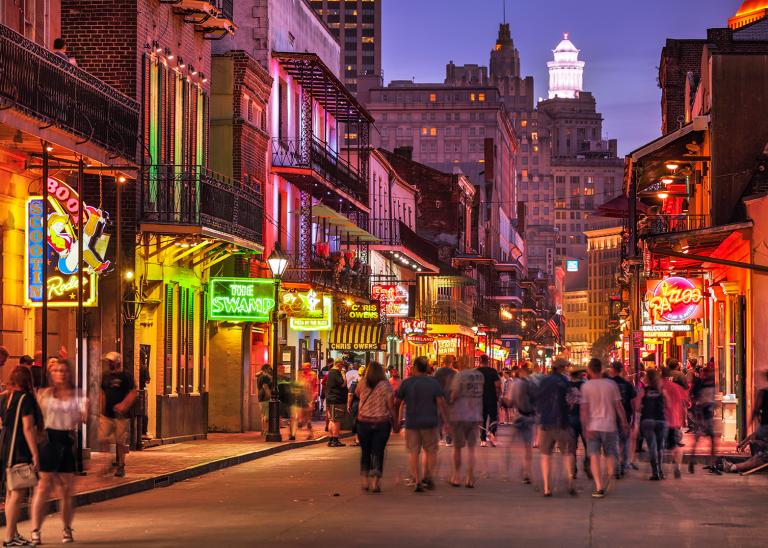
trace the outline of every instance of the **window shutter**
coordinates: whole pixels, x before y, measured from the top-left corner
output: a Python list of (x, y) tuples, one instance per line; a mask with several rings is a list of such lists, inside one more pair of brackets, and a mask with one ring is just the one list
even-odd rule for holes
[(187, 354), (185, 366), (186, 368), (186, 392), (191, 394), (194, 390), (194, 373), (193, 369), (194, 365), (194, 331), (195, 307), (197, 292), (188, 288), (188, 304), (186, 317), (187, 323), (186, 330)]
[(164, 394), (171, 394), (173, 389), (172, 386), (172, 370), (173, 348), (173, 316), (174, 294), (174, 288), (173, 284), (165, 284), (165, 299), (164, 322), (165, 331), (164, 350)]

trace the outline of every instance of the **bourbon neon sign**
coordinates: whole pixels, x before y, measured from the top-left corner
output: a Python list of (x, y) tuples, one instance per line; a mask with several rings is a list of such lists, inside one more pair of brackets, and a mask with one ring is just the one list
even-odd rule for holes
[(652, 322), (662, 321), (678, 323), (702, 316), (703, 312), (703, 295), (700, 281), (679, 277), (671, 277), (656, 282), (654, 286), (649, 286), (647, 298), (647, 303)]

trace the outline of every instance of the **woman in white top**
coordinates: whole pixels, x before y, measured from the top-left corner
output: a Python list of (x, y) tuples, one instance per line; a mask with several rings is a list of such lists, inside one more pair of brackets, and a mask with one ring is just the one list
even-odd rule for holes
[(87, 419), (87, 401), (78, 394), (73, 381), (73, 374), (70, 362), (61, 358), (49, 370), (51, 387), (39, 390), (37, 395), (45, 426), (45, 436), (40, 448), (40, 481), (35, 491), (32, 506), (32, 519), (33, 523), (32, 540), (35, 544), (41, 544), (40, 533), (45, 515), (45, 507), (55, 485), (59, 485), (61, 490), (61, 510), (64, 527), (62, 543), (73, 543), (72, 524), (74, 514), (73, 495), (74, 476), (76, 471), (75, 446), (77, 427)]

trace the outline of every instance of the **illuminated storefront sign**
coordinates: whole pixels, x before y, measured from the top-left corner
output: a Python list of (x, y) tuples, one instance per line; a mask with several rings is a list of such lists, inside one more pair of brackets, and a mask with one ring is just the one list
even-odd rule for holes
[(323, 305), (324, 299), (324, 294), (311, 289), (307, 291), (288, 290), (281, 293), (280, 298), (279, 311), (286, 314), (289, 318), (322, 318), (324, 315)]
[(322, 295), (322, 315), (303, 318), (293, 317), (289, 318), (289, 328), (295, 331), (329, 331), (332, 327), (333, 301), (331, 296), (327, 295)]
[[(49, 177), (48, 182), (48, 202), (49, 206), (47, 234), (44, 233), (44, 214), (43, 199), (40, 195), (29, 198), (26, 205), (26, 254), (25, 277), (25, 301), (28, 306), (42, 307), (43, 291), (47, 291), (48, 303), (51, 307), (77, 307), (79, 254), (82, 247), (83, 269), (83, 306), (96, 306), (98, 301), (98, 275), (106, 271), (111, 264), (105, 257), (109, 236), (104, 232), (109, 218), (104, 211), (84, 204), (83, 221), (83, 242), (78, 241), (79, 198), (77, 192), (63, 182)], [(43, 265), (45, 260), (48, 265), (48, 279), (43, 281)]]
[(569, 272), (578, 272), (579, 270), (579, 261), (577, 260), (567, 260), (566, 263), (566, 271)]
[(671, 277), (663, 280), (649, 281), (646, 299), (650, 316), (653, 323), (660, 321), (675, 323), (685, 322), (690, 319), (703, 317), (703, 298), (701, 280), (678, 277)]
[(692, 325), (688, 324), (656, 324), (652, 325), (642, 325), (640, 329), (644, 332), (656, 333), (657, 332), (688, 332), (692, 331)]
[(455, 338), (441, 338), (437, 340), (437, 345), (438, 351), (441, 355), (446, 354), (453, 355), (457, 353), (458, 349), (458, 340)]
[(211, 278), (209, 285), (209, 319), (214, 320), (246, 321), (253, 322), (266, 322), (271, 321), (271, 314), (274, 308), (274, 281), (270, 279), (236, 278)]
[(357, 321), (364, 320), (362, 321), (380, 322), (380, 316), (379, 305), (375, 304), (360, 304), (354, 303), (347, 307), (346, 315), (349, 321)]
[(406, 335), (406, 339), (409, 343), (417, 346), (421, 346), (430, 344), (434, 342), (435, 338), (429, 335), (415, 333), (411, 333)]
[(408, 287), (403, 285), (373, 285), (371, 293), (372, 299), (380, 303), (380, 312), (383, 317), (408, 317), (409, 313), (409, 296)]
[(486, 344), (483, 342), (478, 342), (476, 346), (478, 351), (482, 353), (486, 353), (491, 359), (501, 361), (505, 361), (509, 354), (509, 350), (496, 344), (492, 344), (489, 352), (486, 352)]
[(428, 325), (426, 320), (404, 320), (400, 323), (404, 334), (411, 334), (409, 333), (421, 334), (426, 333), (428, 329)]

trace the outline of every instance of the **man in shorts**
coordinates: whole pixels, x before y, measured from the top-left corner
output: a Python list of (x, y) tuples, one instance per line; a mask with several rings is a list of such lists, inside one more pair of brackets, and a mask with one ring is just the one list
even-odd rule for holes
[(618, 436), (617, 423), (624, 431), (629, 427), (617, 384), (611, 378), (603, 378), (603, 366), (599, 359), (593, 358), (588, 365), (589, 380), (581, 387), (580, 409), (582, 425), (586, 434), (587, 443), (595, 487), (595, 491), (591, 494), (595, 498), (603, 498), (606, 493), (606, 479), (603, 475), (603, 470), (607, 470), (607, 478), (611, 478), (615, 471), (618, 458)]
[(687, 419), (687, 412), (689, 399), (687, 390), (671, 377), (663, 379), (662, 389), (664, 400), (666, 425), (668, 429), (668, 436), (667, 440), (668, 446), (671, 450), (674, 464), (674, 479), (681, 479), (681, 466), (683, 455), (681, 444), (683, 437), (682, 429)]
[(525, 363), (519, 368), (517, 378), (512, 381), (510, 404), (517, 412), (517, 416), (513, 423), (513, 427), (516, 431), (518, 438), (522, 444), (523, 452), (523, 476), (522, 480), (524, 484), (530, 484), (533, 436), (536, 419), (535, 400), (535, 394), (536, 388), (533, 382), (529, 377), (531, 370), (529, 363)]
[(467, 361), (463, 361), (459, 366), (461, 370), (453, 376), (451, 383), (447, 390), (448, 394), (450, 425), (453, 441), (453, 469), (450, 483), (455, 487), (460, 487), (459, 479), (462, 461), (462, 449), (467, 446), (467, 464), (466, 477), (464, 485), (469, 488), (474, 487), (474, 476), (475, 448), (478, 443), (480, 426), (483, 416), (483, 393), (484, 377), (478, 370), (470, 368)]
[(540, 421), (541, 434), (540, 438), (541, 466), (543, 481), (543, 496), (552, 497), (551, 480), (551, 459), (555, 444), (559, 447), (564, 465), (565, 474), (568, 478), (568, 491), (571, 496), (576, 495), (573, 480), (573, 445), (575, 441), (574, 433), (569, 424), (569, 407), (567, 401), (567, 395), (569, 387), (568, 379), (563, 375), (569, 363), (563, 358), (556, 358), (552, 365), (550, 374), (546, 376), (541, 380), (536, 397), (536, 408)]
[(346, 445), (339, 440), (341, 425), (347, 411), (347, 405), (348, 389), (343, 369), (343, 362), (340, 360), (336, 360), (326, 376), (325, 392), (327, 413), (329, 424), (329, 430), (330, 438), (328, 444), (329, 447), (342, 447)]
[[(404, 380), (397, 391), (398, 407), (398, 416), (401, 417), (405, 405), (406, 447), (408, 451), (410, 472), (415, 484), (415, 492), (421, 492), (425, 489), (434, 489), (433, 475), (437, 459), (439, 413), (446, 421), (448, 415), (443, 391), (438, 381), (428, 375), (429, 365), (427, 358), (419, 357), (413, 361), (412, 376)], [(423, 449), (424, 455), (424, 476), (420, 474), (420, 457)]]
[(115, 352), (109, 352), (103, 357), (106, 371), (103, 376), (101, 385), (102, 393), (102, 411), (99, 423), (99, 437), (102, 443), (107, 444), (115, 443), (116, 448), (115, 477), (123, 477), (125, 473), (125, 456), (128, 451), (127, 438), (129, 423), (128, 415), (138, 395), (133, 375), (129, 372), (123, 370), (121, 354)]

